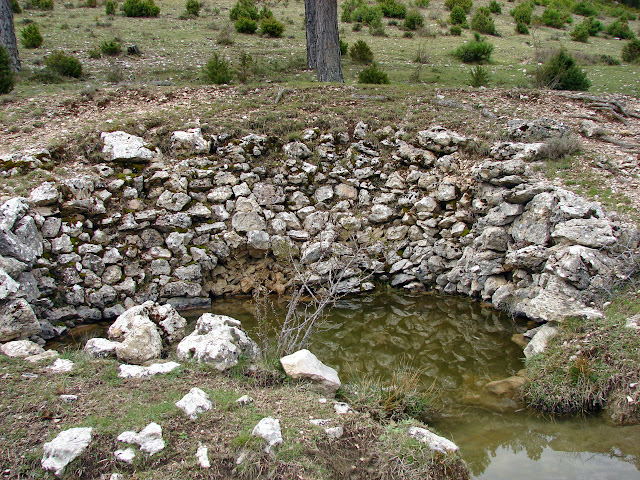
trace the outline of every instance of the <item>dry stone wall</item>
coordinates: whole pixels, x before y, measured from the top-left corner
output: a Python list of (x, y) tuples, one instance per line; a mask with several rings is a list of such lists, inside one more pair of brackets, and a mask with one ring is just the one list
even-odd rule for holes
[[(168, 155), (141, 139), (120, 131), (101, 134), (103, 162), (92, 166), (92, 173), (38, 185), (27, 198), (14, 198), (0, 206), (0, 341), (33, 336), (52, 338), (75, 324), (116, 318), (126, 308), (152, 300), (182, 308), (207, 306), (219, 296), (251, 293), (261, 285), (281, 294), (291, 285), (294, 274), (291, 259), (319, 286), (348, 263), (339, 280), (341, 292), (359, 292), (374, 288), (377, 281), (410, 290), (432, 290), (482, 299), (517, 314), (541, 321), (558, 320), (568, 315), (598, 316), (591, 302), (593, 295), (630, 275), (640, 236), (636, 227), (603, 210), (600, 205), (536, 178), (531, 167), (541, 160), (542, 143), (504, 143), (493, 145), (486, 161), (471, 163), (463, 152), (467, 138), (436, 125), (412, 137), (388, 127), (372, 132), (362, 123), (352, 133), (330, 134), (308, 129), (300, 140), (287, 143), (255, 134), (236, 139), (228, 135), (203, 135), (199, 129), (172, 133)], [(1, 159), (7, 176), (53, 163), (47, 151), (19, 153)]]

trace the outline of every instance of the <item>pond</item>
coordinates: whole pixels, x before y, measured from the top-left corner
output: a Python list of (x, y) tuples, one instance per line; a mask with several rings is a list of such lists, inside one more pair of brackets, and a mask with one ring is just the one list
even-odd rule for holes
[[(562, 479), (640, 479), (640, 426), (616, 427), (609, 424), (603, 415), (561, 420), (546, 419), (521, 408), (512, 401), (497, 398), (483, 390), (486, 383), (513, 375), (523, 368), (523, 350), (511, 340), (512, 334), (523, 332), (528, 327), (489, 307), (464, 298), (409, 294), (391, 291), (385, 293), (341, 300), (331, 311), (322, 330), (314, 335), (308, 348), (326, 364), (337, 369), (343, 382), (353, 375), (371, 375), (389, 379), (395, 370), (410, 367), (419, 370), (424, 388), (434, 388), (438, 392), (437, 405), (441, 413), (432, 426), (458, 445), (475, 478), (491, 480), (514, 479), (522, 480), (547, 478)], [(245, 299), (226, 299), (215, 304), (211, 312), (236, 317), (254, 338), (256, 326), (252, 301)], [(200, 316), (191, 312), (188, 318)]]

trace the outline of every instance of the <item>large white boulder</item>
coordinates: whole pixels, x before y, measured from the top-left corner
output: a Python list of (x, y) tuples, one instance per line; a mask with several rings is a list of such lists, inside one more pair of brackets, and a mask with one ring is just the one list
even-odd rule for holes
[(22, 358), (44, 353), (44, 349), (39, 345), (33, 342), (26, 340), (18, 340), (6, 343), (1, 346), (0, 349), (3, 354), (8, 356)]
[(142, 162), (147, 163), (156, 157), (156, 153), (145, 146), (145, 142), (143, 138), (132, 135), (122, 131), (109, 132), (111, 133), (103, 132), (101, 136), (104, 146), (102, 151), (108, 161), (119, 161)]
[(189, 360), (193, 358), (199, 362), (211, 364), (216, 369), (223, 371), (236, 365), (241, 355), (253, 360), (259, 356), (259, 347), (247, 335), (241, 328), (241, 323), (237, 320), (227, 316), (207, 313), (202, 315), (198, 320), (194, 332), (182, 340), (177, 347), (177, 355), (180, 360)]
[(213, 403), (210, 399), (209, 395), (201, 389), (194, 387), (180, 400), (175, 404), (177, 407), (184, 411), (187, 416), (192, 420), (196, 420), (199, 414), (203, 413), (209, 410), (213, 407)]
[(341, 384), (336, 370), (323, 364), (315, 355), (308, 350), (304, 349), (282, 358), (280, 360), (286, 374), (294, 379), (308, 380), (313, 383), (324, 392), (328, 394), (334, 394)]
[(130, 329), (122, 342), (117, 345), (115, 350), (117, 358), (125, 363), (136, 364), (141, 364), (155, 358), (159, 358), (162, 350), (162, 341), (155, 324), (145, 317), (137, 315), (131, 320)]
[(169, 344), (179, 341), (184, 337), (186, 321), (170, 304), (161, 305), (148, 300), (142, 304), (130, 308), (123, 312), (109, 328), (108, 335), (111, 340), (122, 342), (130, 330), (134, 318), (141, 316), (149, 320), (160, 327), (160, 332), (163, 339)]
[(456, 452), (460, 449), (458, 446), (449, 440), (443, 437), (437, 435), (425, 428), (413, 427), (410, 427), (407, 432), (408, 436), (415, 438), (419, 442), (427, 444), (429, 449), (443, 453)]
[(48, 470), (52, 470), (57, 475), (61, 475), (65, 467), (85, 450), (91, 441), (92, 437), (92, 428), (76, 427), (61, 432), (55, 439), (50, 442), (45, 443), (43, 447), (44, 453), (41, 463), (43, 469)]
[(267, 441), (267, 444), (264, 449), (266, 453), (269, 453), (272, 447), (279, 444), (282, 444), (283, 440), (279, 420), (271, 417), (265, 417), (255, 426), (251, 435), (260, 437)]
[(96, 337), (88, 340), (85, 345), (84, 350), (86, 354), (94, 358), (104, 358), (112, 355), (115, 356), (116, 347), (120, 344), (117, 342), (111, 341), (105, 338)]

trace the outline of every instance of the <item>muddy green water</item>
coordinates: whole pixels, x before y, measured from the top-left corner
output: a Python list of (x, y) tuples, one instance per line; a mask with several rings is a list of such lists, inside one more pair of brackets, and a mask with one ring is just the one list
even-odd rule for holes
[[(511, 341), (511, 335), (525, 330), (526, 326), (492, 309), (463, 298), (432, 296), (416, 296), (395, 292), (342, 300), (331, 311), (323, 331), (315, 334), (308, 348), (325, 363), (337, 369), (343, 382), (353, 375), (368, 374), (388, 378), (395, 369), (408, 365), (422, 371), (422, 384), (427, 388), (433, 384), (440, 393), (437, 406), (441, 411), (440, 418), (431, 425), (458, 445), (475, 478), (492, 480), (593, 479), (640, 479), (640, 426), (614, 427), (602, 416), (563, 420), (546, 419), (521, 409), (511, 401), (499, 399), (485, 393), (483, 387), (487, 382), (501, 379), (514, 374), (523, 367), (521, 348)], [(216, 303), (211, 312), (231, 316), (240, 320), (251, 336), (256, 328), (252, 301), (235, 299)], [(198, 314), (190, 313), (189, 318), (197, 318)]]

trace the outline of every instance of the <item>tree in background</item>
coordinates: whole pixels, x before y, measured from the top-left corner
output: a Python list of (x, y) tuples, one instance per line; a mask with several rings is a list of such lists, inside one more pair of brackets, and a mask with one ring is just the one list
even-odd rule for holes
[(11, 0), (0, 0), (0, 45), (5, 46), (11, 62), (11, 67), (13, 71), (19, 71), (21, 68), (18, 52), (17, 43), (13, 19), (13, 12), (11, 2)]

